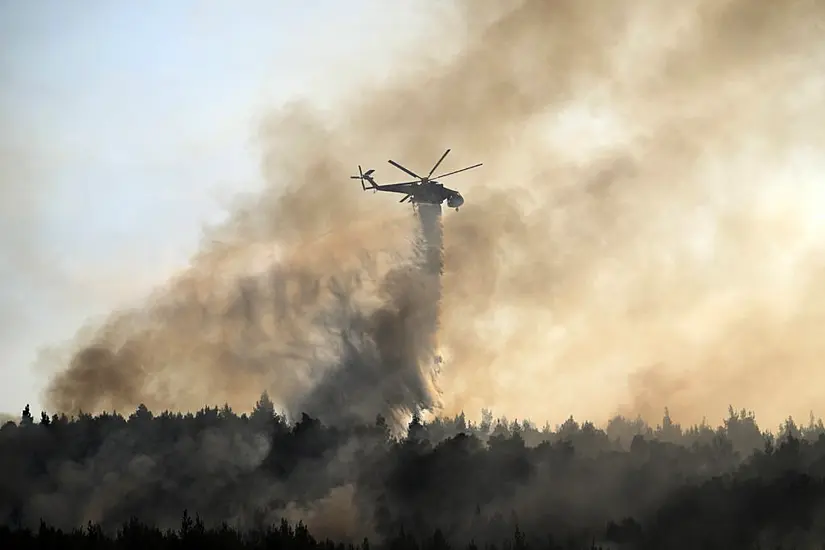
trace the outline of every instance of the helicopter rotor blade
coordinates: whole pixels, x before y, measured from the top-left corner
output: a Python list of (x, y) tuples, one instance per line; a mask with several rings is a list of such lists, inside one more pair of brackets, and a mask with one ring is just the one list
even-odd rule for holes
[(398, 202), (401, 203), (402, 203), (406, 201), (411, 198), (411, 195), (406, 195)]
[(451, 149), (448, 148), (443, 154), (441, 157), (433, 167), (429, 173), (427, 177), (428, 180), (433, 174), (437, 168), (442, 162), (449, 153), (450, 153)]
[(414, 177), (420, 180), (425, 179), (411, 171), (392, 160), (388, 160), (389, 163), (397, 168)]
[(451, 172), (437, 176), (433, 179), (438, 179), (451, 175), (455, 174), (472, 169), (483, 165), (483, 163), (481, 163)]

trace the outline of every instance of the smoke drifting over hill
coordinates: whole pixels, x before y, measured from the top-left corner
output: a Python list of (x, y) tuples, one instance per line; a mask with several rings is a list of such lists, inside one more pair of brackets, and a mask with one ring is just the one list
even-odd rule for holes
[[(210, 236), (226, 244), (206, 244), (187, 271), (162, 287), (141, 309), (117, 312), (91, 337), (82, 336), (69, 367), (54, 378), (47, 393), (50, 408), (65, 411), (132, 408), (142, 401), (152, 408), (190, 409), (221, 401), (244, 407), (265, 387), (287, 409), (366, 417), (441, 403), (446, 414), (488, 406), (507, 415), (540, 419), (575, 415), (603, 419), (613, 412), (658, 414), (665, 405), (686, 422), (725, 411), (729, 401), (750, 406), (770, 421), (817, 408), (825, 297), (817, 284), (822, 273), (822, 156), (825, 110), (822, 102), (825, 4), (800, 0), (692, 0), (678, 3), (516, 0), (507, 2), (459, 4), (464, 34), (457, 55), (438, 60), (439, 41), (424, 40), (408, 72), (360, 91), (331, 119), (297, 104), (269, 114), (261, 128), (262, 169), (272, 187), (235, 210), (229, 222)], [(450, 180), (468, 202), (444, 218), (444, 271), (439, 340), (446, 359), (435, 388), (431, 375), (406, 360), (417, 287), (406, 280), (415, 221), (407, 209), (346, 184), (356, 162), (375, 165), (379, 182), (394, 177), (377, 165), (392, 157), (413, 169), (427, 164), (449, 146), (453, 163), (484, 162), (484, 168)], [(335, 394), (334, 410), (317, 410)]]

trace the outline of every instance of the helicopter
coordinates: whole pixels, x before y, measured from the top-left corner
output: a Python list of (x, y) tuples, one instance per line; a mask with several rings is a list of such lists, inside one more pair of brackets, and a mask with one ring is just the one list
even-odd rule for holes
[(482, 166), (481, 163), (433, 177), (435, 171), (452, 149), (447, 149), (430, 171), (427, 176), (422, 177), (392, 160), (388, 160), (388, 163), (417, 179), (411, 181), (388, 184), (377, 184), (373, 178), (374, 168), (363, 172), (361, 166), (358, 165), (359, 175), (353, 175), (350, 179), (360, 179), (363, 190), (371, 189), (375, 192), (380, 191), (399, 193), (406, 195), (398, 202), (402, 203), (408, 201), (414, 205), (422, 203), (440, 205), (446, 200), (448, 207), (458, 210), (464, 203), (464, 199), (458, 191), (446, 187), (437, 180), (444, 177)]

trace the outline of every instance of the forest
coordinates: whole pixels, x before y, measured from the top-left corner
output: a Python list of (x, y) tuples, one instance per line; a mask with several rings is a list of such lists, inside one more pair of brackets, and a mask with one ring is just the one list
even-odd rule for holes
[(752, 412), (733, 409), (716, 429), (705, 423), (683, 428), (665, 410), (662, 422), (653, 428), (638, 418), (613, 417), (604, 428), (570, 418), (557, 427), (495, 417), (486, 409), (477, 423), (462, 415), (425, 422), (416, 414), (400, 436), (380, 415), (369, 426), (308, 417), (289, 419), (279, 413), (265, 392), (249, 414), (237, 414), (228, 407), (205, 408), (195, 413), (155, 413), (142, 406), (127, 416), (109, 413), (33, 417), (27, 406), (18, 422), (8, 421), (0, 430), (0, 540), (0, 547), (25, 548), (60, 540), (60, 547), (97, 548), (167, 547), (276, 548), (477, 548), (809, 548), (825, 539), (825, 426), (813, 417), (802, 426), (790, 418), (775, 430), (761, 430)]

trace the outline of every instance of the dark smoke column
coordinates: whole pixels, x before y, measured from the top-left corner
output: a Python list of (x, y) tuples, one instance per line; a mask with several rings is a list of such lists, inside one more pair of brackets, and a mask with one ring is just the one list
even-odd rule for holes
[(383, 302), (375, 309), (362, 307), (349, 299), (353, 291), (349, 286), (361, 283), (343, 280), (334, 285), (332, 305), (327, 315), (320, 315), (319, 325), (332, 341), (338, 340), (340, 354), (333, 363), (317, 370), (323, 373), (307, 392), (298, 394), (285, 407), (296, 416), (304, 412), (330, 423), (342, 424), (372, 422), (379, 413), (400, 433), (405, 430), (411, 413), (428, 411), (433, 412), (440, 406), (437, 382), (439, 366), (437, 333), (439, 328), (442, 266), (443, 262), (441, 206), (436, 204), (418, 204), (415, 210), (420, 226), (414, 238), (412, 257), (398, 263), (378, 279), (378, 296)]

